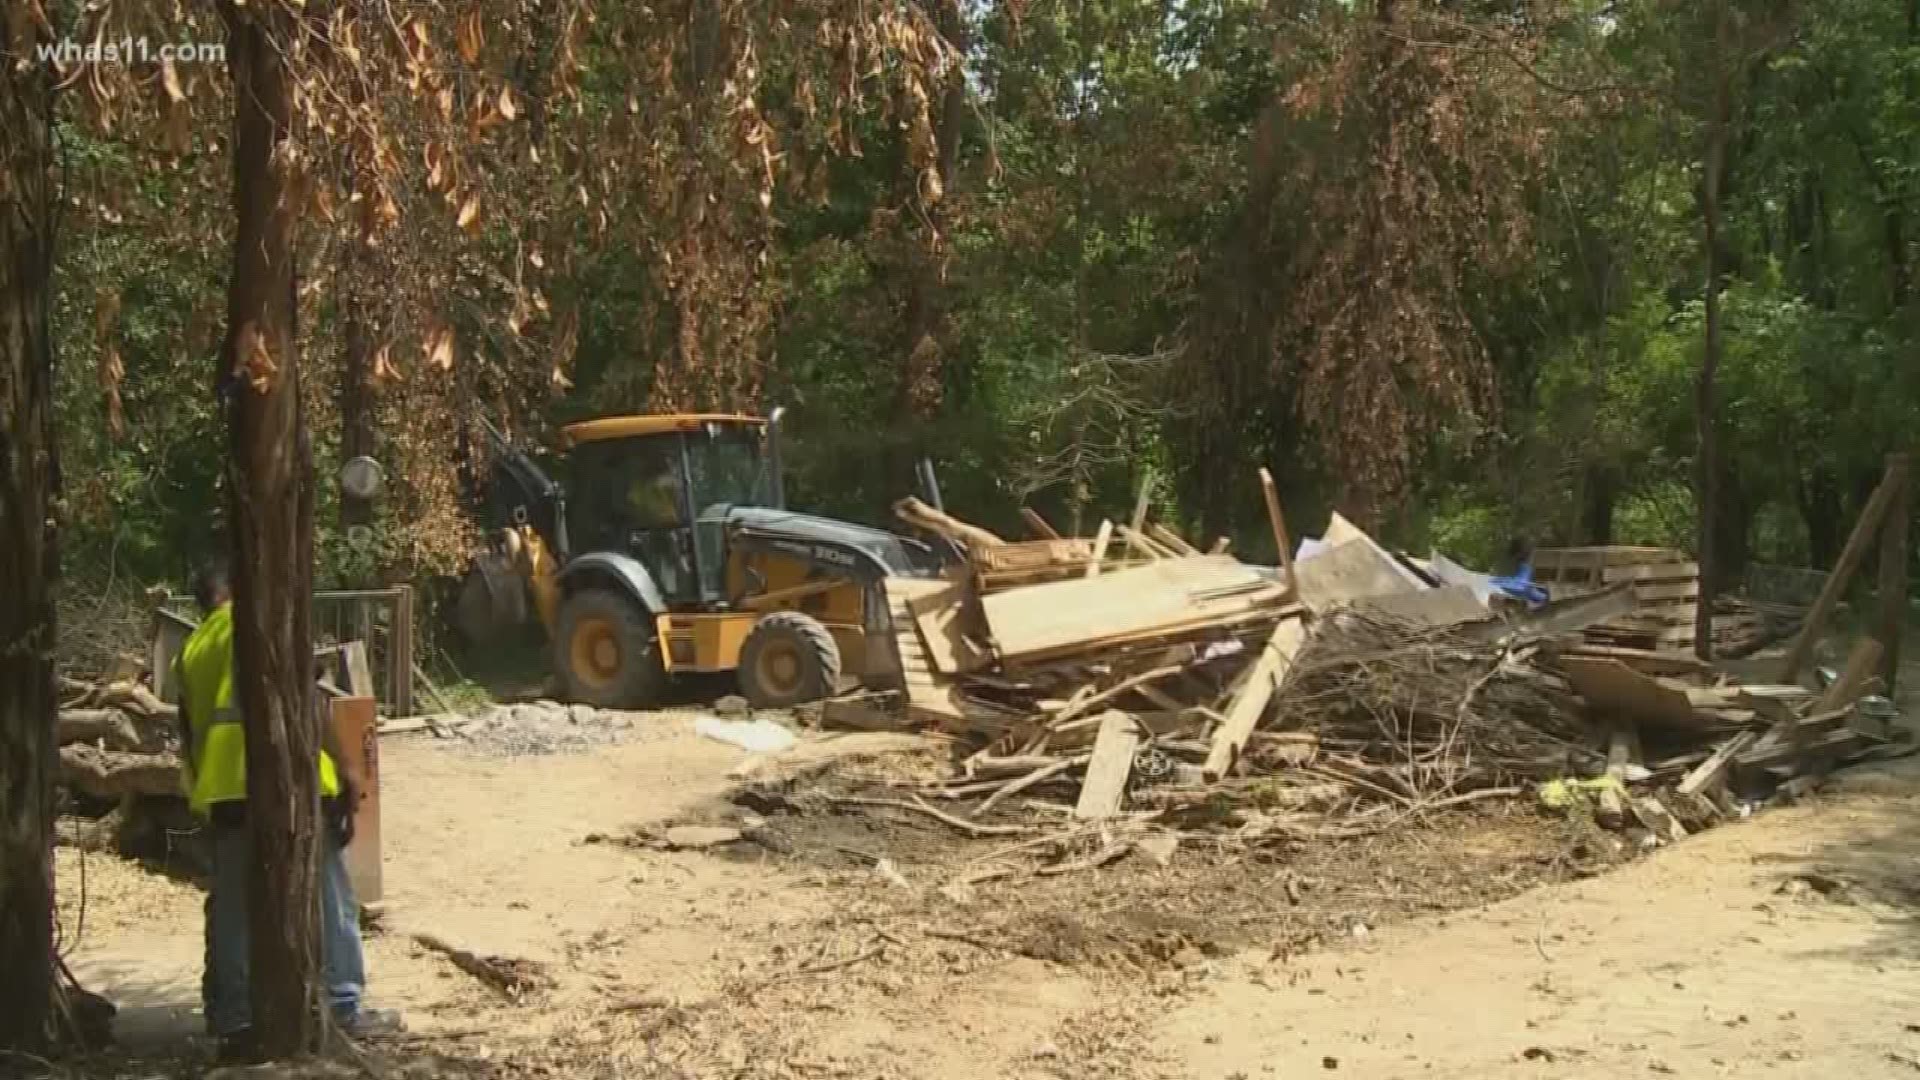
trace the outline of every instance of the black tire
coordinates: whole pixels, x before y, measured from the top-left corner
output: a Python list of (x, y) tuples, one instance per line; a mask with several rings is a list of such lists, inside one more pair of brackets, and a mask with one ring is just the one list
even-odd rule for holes
[(553, 641), (554, 664), (567, 699), (601, 708), (636, 709), (657, 705), (668, 683), (651, 618), (639, 603), (620, 591), (587, 587), (564, 599), (559, 613)]
[(742, 694), (754, 708), (784, 708), (829, 697), (836, 691), (842, 668), (839, 646), (828, 630), (817, 620), (801, 612), (783, 611), (767, 614), (758, 621), (743, 642), (739, 659), (738, 680)]

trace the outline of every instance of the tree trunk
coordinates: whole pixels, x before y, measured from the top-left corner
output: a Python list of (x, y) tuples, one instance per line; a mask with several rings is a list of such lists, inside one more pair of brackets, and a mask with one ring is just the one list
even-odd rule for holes
[(279, 3), (241, 5), (223, 5), (236, 109), (233, 158), (236, 252), (229, 292), (228, 329), (218, 380), (229, 407), (231, 511), (234, 583), (235, 698), (246, 729), (248, 810), (255, 857), (249, 873), (252, 1019), (264, 1053), (283, 1058), (309, 1052), (319, 1044), (318, 801), (316, 768), (319, 734), (311, 703), (312, 464), (301, 404), (296, 332), (295, 267), (288, 167), (280, 153), (289, 129), (290, 77), (283, 54), (294, 34), (293, 17)]
[(1701, 659), (1712, 659), (1713, 602), (1721, 585), (1715, 528), (1718, 504), (1717, 374), (1723, 347), (1720, 302), (1723, 260), (1720, 232), (1721, 194), (1729, 135), (1730, 107), (1730, 76), (1726, 70), (1729, 31), (1726, 0), (1719, 0), (1715, 9), (1715, 40), (1713, 46), (1713, 103), (1706, 133), (1707, 142), (1702, 190), (1703, 241), (1706, 252), (1705, 327), (1703, 356), (1696, 386), (1696, 424), (1699, 442), (1695, 465), (1697, 524), (1696, 548), (1700, 571), (1699, 597), (1695, 621), (1695, 652)]
[(1826, 466), (1815, 466), (1803, 482), (1799, 502), (1808, 540), (1807, 566), (1815, 568), (1831, 567), (1838, 558), (1842, 537), (1841, 527), (1843, 510), (1838, 482)]
[[(0, 605), (0, 973), (0, 1050), (42, 1047), (50, 1034), (53, 989), (52, 822), (57, 702), (52, 659), (56, 633), (52, 586), (58, 563), (51, 519), (57, 467), (51, 408), (53, 346), (48, 324), (54, 233), (51, 64), (15, 64), (5, 49), (0, 51), (0, 175), (0, 594), (7, 598)], [(40, 39), (31, 30), (8, 48), (29, 48)]]
[(1608, 466), (1590, 463), (1587, 468), (1583, 514), (1583, 531), (1586, 543), (1603, 546), (1612, 544), (1614, 512), (1617, 494), (1617, 486), (1615, 472)]

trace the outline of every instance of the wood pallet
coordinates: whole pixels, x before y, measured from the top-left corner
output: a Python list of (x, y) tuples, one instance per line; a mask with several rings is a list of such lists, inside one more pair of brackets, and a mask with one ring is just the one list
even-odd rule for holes
[(1683, 651), (1692, 645), (1699, 594), (1699, 565), (1672, 548), (1625, 546), (1543, 548), (1534, 552), (1534, 577), (1557, 598), (1587, 595), (1620, 583), (1630, 583), (1638, 610), (1586, 629), (1587, 640), (1607, 646), (1658, 651)]

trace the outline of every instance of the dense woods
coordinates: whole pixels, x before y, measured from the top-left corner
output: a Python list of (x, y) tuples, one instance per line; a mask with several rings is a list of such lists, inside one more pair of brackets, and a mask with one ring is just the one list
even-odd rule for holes
[[(1023, 502), (1066, 524), (1127, 503), (1149, 469), (1165, 514), (1260, 558), (1272, 554), (1254, 470), (1269, 465), (1301, 522), (1335, 507), (1406, 547), (1490, 565), (1514, 540), (1674, 545), (1702, 554), (1704, 587), (1730, 588), (1752, 562), (1829, 566), (1882, 467), (1920, 422), (1920, 3), (1764, 0), (1194, 0), (779, 0), (775, 3), (462, 0), (428, 3), (109, 5), (6, 0), (0, 128), (0, 591), (0, 705), (0, 968), (45, 938), (43, 846), (50, 689), (51, 521), (64, 596), (91, 598), (184, 578), (193, 563), (238, 538), (240, 603), (263, 627), (299, 624), (305, 601), (262, 591), (310, 548), (319, 581), (424, 580), (459, 570), (474, 540), (457, 485), (467, 419), (484, 413), (530, 442), (583, 415), (673, 408), (790, 410), (789, 498), (821, 513), (877, 523), (930, 455), (948, 503), (982, 524), (1016, 530)], [(33, 45), (123, 33), (227, 44), (223, 63), (51, 64)], [(248, 710), (277, 725), (306, 707), (303, 694), (271, 699), (268, 676), (307, 648), (305, 632), (261, 633)], [(380, 459), (391, 482), (378, 503), (342, 505), (333, 472), (356, 453)], [(44, 1012), (9, 978), (0, 1027)]]

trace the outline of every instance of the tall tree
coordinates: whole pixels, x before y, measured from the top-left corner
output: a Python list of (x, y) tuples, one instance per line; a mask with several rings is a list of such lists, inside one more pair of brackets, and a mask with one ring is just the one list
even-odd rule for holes
[(0, 140), (0, 594), (7, 598), (0, 606), (0, 972), (0, 1048), (41, 1046), (49, 1034), (53, 993), (52, 790), (56, 704), (53, 659), (56, 630), (52, 587), (59, 565), (51, 513), (58, 474), (52, 423), (53, 343), (48, 323), (55, 225), (53, 113), (54, 72), (32, 52), (52, 34), (37, 4), (9, 0), (0, 30), (0, 129), (7, 133)]
[(254, 1026), (264, 1053), (279, 1058), (314, 1050), (321, 1030), (317, 978), (319, 964), (317, 726), (311, 704), (312, 461), (302, 405), (296, 328), (295, 231), (297, 157), (289, 152), (294, 88), (290, 66), (304, 18), (278, 1), (223, 3), (234, 104), (233, 201), (236, 220), (234, 261), (228, 295), (228, 328), (216, 382), (228, 410), (230, 525), (234, 558), (235, 696), (246, 728), (249, 823), (255, 855), (249, 870), (251, 949), (250, 985)]
[(1725, 178), (1731, 118), (1730, 38), (1728, 0), (1713, 0), (1712, 43), (1708, 58), (1710, 104), (1705, 127), (1704, 165), (1701, 191), (1702, 233), (1706, 265), (1703, 353), (1696, 385), (1695, 420), (1698, 437), (1695, 471), (1697, 528), (1696, 551), (1701, 574), (1695, 616), (1695, 652), (1702, 660), (1713, 658), (1713, 599), (1717, 595), (1721, 568), (1715, 533), (1719, 511), (1718, 374), (1723, 352), (1721, 309), (1723, 254), (1721, 230), (1722, 188)]

